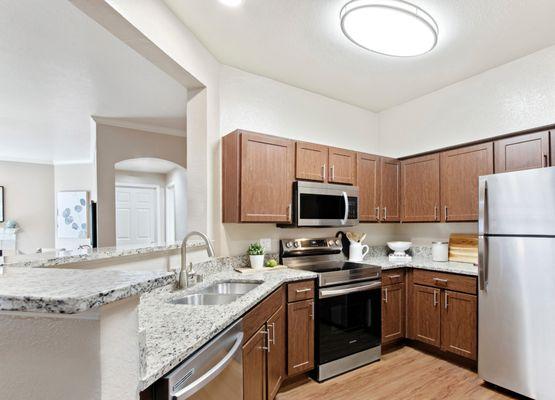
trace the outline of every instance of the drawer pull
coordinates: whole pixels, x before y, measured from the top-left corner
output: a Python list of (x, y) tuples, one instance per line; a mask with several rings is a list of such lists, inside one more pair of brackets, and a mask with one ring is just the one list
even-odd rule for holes
[(446, 279), (437, 278), (433, 278), (433, 281), (437, 283), (447, 284), (448, 282), (448, 280)]
[(389, 275), (389, 279), (397, 279), (401, 277), (401, 275)]
[(303, 289), (296, 289), (296, 293), (300, 293), (309, 292), (313, 289), (309, 288), (305, 288)]

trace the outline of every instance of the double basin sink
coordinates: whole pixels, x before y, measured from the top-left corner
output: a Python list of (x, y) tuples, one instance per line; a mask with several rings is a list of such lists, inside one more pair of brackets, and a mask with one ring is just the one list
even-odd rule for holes
[(228, 304), (234, 301), (260, 285), (263, 281), (234, 282), (236, 281), (225, 281), (223, 282), (215, 283), (201, 290), (197, 293), (190, 294), (183, 297), (172, 300), (171, 303), (185, 305), (219, 305)]

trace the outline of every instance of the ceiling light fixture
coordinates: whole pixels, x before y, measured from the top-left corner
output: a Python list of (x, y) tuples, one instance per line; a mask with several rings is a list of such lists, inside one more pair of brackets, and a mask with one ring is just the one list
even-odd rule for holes
[(219, 0), (220, 3), (227, 6), (232, 7), (237, 7), (242, 4), (243, 0)]
[(346, 37), (359, 46), (373, 52), (385, 55), (403, 57), (422, 55), (430, 51), (436, 46), (438, 38), (438, 26), (434, 19), (425, 11), (417, 6), (402, 0), (352, 0), (345, 4), (340, 13), (341, 28)]

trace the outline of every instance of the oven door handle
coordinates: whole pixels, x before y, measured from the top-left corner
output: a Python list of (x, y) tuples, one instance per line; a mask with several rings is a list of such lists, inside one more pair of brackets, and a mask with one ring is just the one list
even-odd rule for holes
[(353, 293), (373, 290), (376, 289), (381, 288), (381, 281), (373, 281), (375, 282), (353, 285), (348, 285), (350, 286), (342, 289), (319, 289), (319, 298), (321, 299), (340, 296)]

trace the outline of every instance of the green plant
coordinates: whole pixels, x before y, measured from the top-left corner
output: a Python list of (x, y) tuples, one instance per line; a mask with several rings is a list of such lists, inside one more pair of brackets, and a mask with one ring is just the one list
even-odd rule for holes
[(249, 245), (247, 252), (248, 255), (264, 255), (264, 249), (260, 243), (253, 243)]

